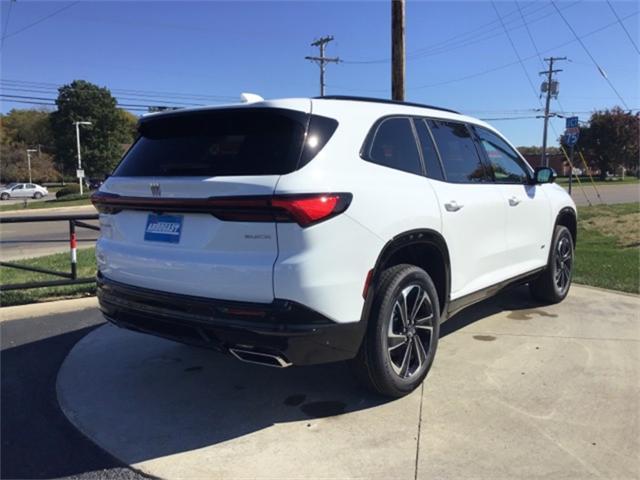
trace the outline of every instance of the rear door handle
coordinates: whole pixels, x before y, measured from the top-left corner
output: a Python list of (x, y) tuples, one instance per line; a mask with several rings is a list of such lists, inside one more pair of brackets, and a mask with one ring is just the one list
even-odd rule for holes
[(456, 212), (463, 208), (463, 205), (459, 204), (454, 200), (451, 201), (445, 204), (445, 209), (449, 212)]
[(512, 206), (517, 206), (520, 202), (521, 204), (521, 200), (514, 196), (510, 198), (509, 199), (509, 205)]

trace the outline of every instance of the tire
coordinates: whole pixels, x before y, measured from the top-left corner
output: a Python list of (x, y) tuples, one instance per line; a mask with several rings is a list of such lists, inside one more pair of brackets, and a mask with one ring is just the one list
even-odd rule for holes
[(8, 200), (10, 197), (10, 195), (6, 193), (4, 193), (0, 195), (0, 199), (3, 200)]
[[(353, 361), (354, 372), (364, 386), (382, 395), (390, 397), (401, 397), (408, 394), (421, 384), (431, 367), (436, 352), (439, 334), (440, 318), (439, 302), (436, 289), (429, 275), (423, 270), (413, 265), (401, 264), (385, 270), (381, 275), (371, 309), (366, 333), (357, 357)], [(402, 303), (409, 306), (404, 310), (409, 321), (406, 325), (402, 318)], [(419, 298), (423, 299), (416, 311), (416, 302)]]
[(36, 192), (34, 195), (34, 199), (41, 199), (43, 196), (43, 194), (39, 192)]
[(568, 294), (571, 284), (574, 262), (574, 248), (573, 239), (571, 234), (567, 227), (560, 225), (555, 227), (549, 258), (548, 265), (538, 278), (529, 283), (530, 293), (535, 299), (548, 304), (553, 304), (561, 302)]

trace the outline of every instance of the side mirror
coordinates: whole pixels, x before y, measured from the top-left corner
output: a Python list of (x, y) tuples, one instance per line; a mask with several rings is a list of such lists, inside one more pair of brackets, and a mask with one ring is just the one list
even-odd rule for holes
[(556, 171), (551, 168), (547, 167), (539, 167), (535, 169), (534, 176), (534, 180), (536, 184), (554, 183), (557, 177)]

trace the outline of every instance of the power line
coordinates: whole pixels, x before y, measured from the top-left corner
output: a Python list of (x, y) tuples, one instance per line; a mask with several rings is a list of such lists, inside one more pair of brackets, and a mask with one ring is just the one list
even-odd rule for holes
[[(153, 98), (143, 98), (136, 96), (127, 96), (113, 95), (116, 100), (142, 101), (155, 102), (159, 104), (174, 104), (182, 106), (202, 106), (202, 103), (192, 103), (181, 101)], [(5, 86), (1, 88), (4, 91), (23, 92), (39, 94), (50, 94), (55, 93), (50, 90), (44, 89), (36, 89)]]
[[(56, 99), (44, 97), (39, 97), (22, 95), (0, 94), (0, 97), (4, 98), (11, 102), (16, 101), (19, 103), (26, 103), (27, 100), (32, 100), (36, 104), (43, 101), (52, 102), (49, 104), (55, 106)], [(117, 103), (117, 107), (123, 107), (129, 109), (142, 109), (146, 110), (150, 107), (154, 107), (154, 105), (133, 104)]]
[(533, 83), (521, 57), (516, 47), (512, 38), (507, 29), (497, 8), (494, 1), (492, 0), (491, 3), (496, 14), (501, 23), (505, 33), (513, 50), (533, 92), (537, 98), (537, 91)]
[(613, 6), (609, 0), (606, 0), (606, 1), (621, 27), (623, 29), (627, 36), (630, 42), (631, 43), (638, 54), (640, 54), (640, 50), (637, 45), (634, 41), (631, 35), (617, 13)]
[(591, 53), (582, 40), (577, 34), (571, 25), (562, 13), (553, 0), (551, 0), (551, 3), (554, 7), (564, 22), (597, 68), (602, 76), (607, 82), (618, 98), (621, 102), (624, 107), (628, 110), (628, 106), (622, 97), (613, 84), (609, 79), (604, 71), (600, 66)]
[[(150, 97), (167, 96), (195, 100), (211, 100), (216, 101), (221, 100), (223, 101), (236, 100), (237, 96), (225, 95), (190, 94), (162, 91), (144, 90), (111, 88), (109, 90), (113, 93), (130, 94), (138, 96), (152, 96)], [(0, 83), (1, 83), (13, 86), (21, 86), (39, 88), (49, 88), (54, 89), (57, 91), (60, 85), (54, 83), (4, 79), (0, 79)]]
[(56, 10), (49, 14), (29, 24), (22, 28), (15, 31), (10, 34), (6, 34), (3, 38), (4, 39), (15, 36), (16, 35), (43, 22), (74, 6), (81, 2), (78, 0)]
[[(413, 90), (429, 88), (445, 85), (462, 81), (484, 75), (516, 65), (520, 63), (519, 61), (513, 61), (505, 64), (457, 78), (439, 82), (408, 88), (408, 90)], [(577, 41), (581, 38), (585, 38), (595, 34), (617, 24), (617, 22), (612, 22), (589, 32), (581, 37), (563, 43), (547, 49), (539, 53), (548, 53), (566, 46)], [(624, 19), (629, 18), (638, 14), (638, 10), (622, 18)], [(525, 61), (536, 57), (536, 54), (521, 58)]]
[(15, 0), (9, 0), (9, 4), (6, 18), (5, 19), (5, 23), (4, 25), (2, 37), (0, 41), (0, 48), (4, 43), (4, 41), (7, 35), (7, 31), (9, 24), (10, 17), (13, 5), (15, 2)]
[[(502, 28), (498, 20), (494, 20), (472, 30), (453, 36), (448, 39), (434, 43), (428, 46), (420, 48), (411, 52), (407, 55), (407, 59), (413, 60), (443, 53), (497, 37), (502, 35), (502, 32), (491, 34), (491, 32), (496, 32)], [(357, 60), (345, 60), (344, 63), (349, 64), (360, 64), (360, 65), (389, 63), (392, 59), (388, 58)], [(514, 24), (510, 29), (510, 31), (516, 30), (523, 27), (517, 18), (505, 21), (506, 25)], [(534, 14), (546, 9), (550, 6), (545, 4), (541, 7), (535, 8), (525, 14), (532, 18)], [(537, 18), (530, 19), (531, 23), (537, 22), (554, 14), (553, 10)], [(565, 9), (570, 8), (584, 0), (578, 0), (563, 7)], [(504, 15), (503, 19), (516, 14), (516, 9)], [(491, 27), (485, 31), (481, 31), (488, 27)], [(493, 24), (499, 24), (492, 28)], [(473, 33), (480, 31), (477, 35)], [(524, 7), (525, 10), (530, 7)]]

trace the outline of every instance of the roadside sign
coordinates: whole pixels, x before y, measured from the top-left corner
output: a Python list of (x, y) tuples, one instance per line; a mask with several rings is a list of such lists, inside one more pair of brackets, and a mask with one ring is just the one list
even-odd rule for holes
[(566, 133), (564, 136), (564, 143), (569, 146), (575, 146), (577, 143), (579, 138), (578, 134), (572, 133)]
[(566, 128), (565, 133), (568, 134), (574, 134), (579, 135), (580, 131), (580, 128), (578, 127), (568, 127), (570, 128)]
[(83, 169), (77, 169), (77, 178), (80, 179), (84, 178), (85, 176), (85, 174)]
[(566, 120), (566, 129), (568, 130), (574, 128), (579, 128), (579, 117), (575, 116), (573, 117), (567, 117)]

